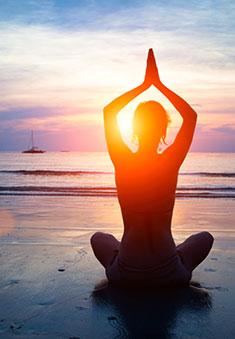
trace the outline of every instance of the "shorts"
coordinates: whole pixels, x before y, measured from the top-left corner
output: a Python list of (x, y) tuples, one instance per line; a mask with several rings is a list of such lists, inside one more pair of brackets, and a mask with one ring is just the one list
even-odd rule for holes
[(115, 251), (115, 254), (110, 264), (106, 269), (106, 275), (110, 283), (117, 285), (132, 286), (161, 287), (174, 286), (184, 286), (188, 284), (191, 279), (192, 273), (187, 270), (182, 261), (180, 257), (180, 253), (177, 253), (163, 262), (154, 266), (150, 267), (141, 268), (135, 267), (130, 266), (121, 261), (119, 257), (119, 251)]

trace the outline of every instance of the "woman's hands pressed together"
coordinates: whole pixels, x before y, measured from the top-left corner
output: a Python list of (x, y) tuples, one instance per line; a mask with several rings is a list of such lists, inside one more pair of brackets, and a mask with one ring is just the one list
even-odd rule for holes
[(153, 85), (157, 88), (161, 83), (159, 75), (158, 70), (155, 59), (154, 54), (152, 49), (149, 49), (148, 53), (146, 70), (145, 74), (145, 78), (143, 84), (144, 85), (148, 88), (152, 85)]

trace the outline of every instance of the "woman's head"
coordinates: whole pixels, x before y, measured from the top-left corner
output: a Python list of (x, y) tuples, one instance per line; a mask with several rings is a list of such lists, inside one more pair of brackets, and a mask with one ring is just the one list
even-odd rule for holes
[(155, 144), (163, 141), (165, 144), (165, 139), (167, 131), (167, 127), (170, 121), (170, 119), (166, 111), (161, 104), (155, 101), (151, 100), (152, 101), (141, 102), (137, 107), (135, 111), (132, 123), (133, 133), (133, 140), (138, 142), (139, 145)]

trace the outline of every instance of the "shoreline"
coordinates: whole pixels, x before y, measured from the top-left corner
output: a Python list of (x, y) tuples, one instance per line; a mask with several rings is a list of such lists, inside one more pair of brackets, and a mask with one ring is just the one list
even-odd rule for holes
[[(65, 201), (62, 209), (61, 198), (53, 202), (54, 213), (46, 200), (42, 198), (29, 201), (22, 199), (11, 203), (9, 214), (13, 213), (15, 223), (19, 229), (11, 228), (11, 240), (24, 241), (28, 244), (0, 243), (0, 338), (14, 338), (17, 334), (24, 338), (102, 338), (112, 339), (120, 337), (141, 338), (148, 335), (159, 336), (166, 338), (233, 338), (235, 334), (233, 315), (235, 311), (235, 287), (233, 282), (235, 278), (235, 234), (234, 219), (235, 201), (209, 200), (176, 200), (173, 222), (173, 233), (176, 243), (183, 241), (190, 234), (204, 230), (210, 231), (216, 240), (209, 256), (194, 270), (191, 285), (187, 288), (181, 289), (128, 291), (115, 288), (107, 284), (104, 270), (94, 256), (89, 243), (89, 238), (96, 229), (94, 225), (100, 230), (109, 231), (120, 239), (122, 232), (121, 216), (116, 198), (97, 199), (91, 203), (91, 197), (85, 200), (72, 198)], [(41, 243), (32, 246), (31, 241), (41, 238)], [(10, 237), (2, 234), (0, 240)], [(10, 207), (5, 199), (4, 208)], [(226, 227), (220, 226), (226, 223)]]

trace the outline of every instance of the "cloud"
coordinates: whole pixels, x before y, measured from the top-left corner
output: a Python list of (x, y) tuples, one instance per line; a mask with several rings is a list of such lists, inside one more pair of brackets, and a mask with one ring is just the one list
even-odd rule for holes
[[(155, 47), (157, 57), (159, 61), (162, 77), (186, 88), (190, 87), (194, 90), (204, 88), (208, 91), (225, 86), (234, 87), (234, 73), (226, 60), (226, 56), (218, 55), (217, 51), (218, 47), (205, 39), (191, 41), (191, 37), (175, 32), (161, 32), (150, 30), (144, 34), (137, 30), (132, 32), (128, 35), (124, 32), (110, 31), (100, 31), (96, 32), (84, 31), (70, 32), (57, 30), (47, 26), (27, 25), (3, 26), (1, 30), (2, 39), (0, 46), (2, 52), (0, 58), (0, 65), (1, 75), (0, 80), (2, 93), (9, 102), (15, 101), (19, 106), (21, 102), (25, 103), (34, 101), (35, 105), (42, 100), (48, 105), (68, 104), (79, 104), (84, 100), (91, 100), (91, 97), (97, 97), (97, 92), (106, 91), (108, 87), (112, 88), (142, 80), (144, 71), (146, 54), (149, 46)], [(223, 66), (223, 70), (219, 69)]]
[[(93, 123), (100, 125), (102, 107), (116, 96), (140, 83), (143, 79), (147, 49), (152, 46), (155, 50), (161, 78), (170, 88), (183, 95), (198, 111), (200, 123), (208, 128), (221, 128), (225, 121), (233, 122), (235, 106), (234, 92), (235, 84), (234, 55), (235, 51), (233, 18), (234, 8), (232, 1), (214, 1), (213, 4), (208, 0), (202, 2), (168, 1), (109, 1), (74, 1), (30, 0), (19, 3), (10, 1), (0, 3), (1, 14), (0, 33), (0, 89), (1, 93), (0, 106), (0, 119), (6, 128), (25, 129), (40, 123), (41, 128), (56, 130), (65, 126), (72, 129), (74, 125), (89, 126)], [(165, 98), (150, 90), (150, 94), (161, 101), (171, 114), (175, 111)], [(179, 124), (172, 114), (175, 126)]]
[(220, 126), (221, 127), (212, 128), (213, 133), (214, 132), (217, 132), (229, 135), (231, 134), (232, 135), (235, 137), (235, 123), (233, 126), (229, 125), (225, 125), (227, 124)]
[(0, 127), (0, 132), (5, 130), (9, 128), (16, 131), (36, 130), (43, 131), (67, 131), (75, 129), (79, 126), (79, 127), (92, 126), (96, 126), (103, 125), (102, 114), (98, 115), (90, 114), (71, 114), (55, 116), (50, 115), (46, 116), (40, 115), (31, 115), (31, 117), (25, 118), (27, 117), (22, 118), (22, 117), (18, 118), (2, 120)]
[(34, 117), (35, 118), (41, 118), (54, 117), (61, 118), (59, 117), (65, 115), (74, 116), (78, 115), (81, 116), (86, 116), (90, 118), (92, 116), (96, 116), (98, 112), (97, 113), (97, 109), (92, 110), (92, 109), (85, 107), (81, 107), (72, 111), (70, 110), (66, 107), (56, 107), (30, 106), (32, 107), (27, 107), (8, 109), (4, 110), (4, 109), (0, 111), (0, 119), (1, 121), (8, 120), (26, 119)]

